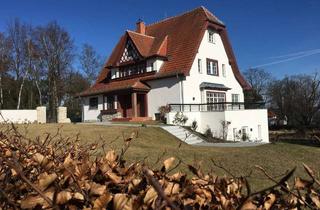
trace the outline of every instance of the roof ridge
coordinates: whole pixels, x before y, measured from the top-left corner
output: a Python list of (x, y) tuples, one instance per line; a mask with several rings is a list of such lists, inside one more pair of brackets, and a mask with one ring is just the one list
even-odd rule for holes
[(145, 26), (147, 27), (152, 26), (157, 24), (165, 22), (175, 18), (183, 16), (191, 13), (197, 10), (205, 8), (202, 6), (195, 8), (186, 12), (181, 13), (177, 15), (166, 18), (155, 22), (148, 25)]
[(134, 33), (138, 35), (149, 37), (154, 39), (157, 38), (149, 35), (143, 34), (130, 30), (126, 30), (127, 32)]

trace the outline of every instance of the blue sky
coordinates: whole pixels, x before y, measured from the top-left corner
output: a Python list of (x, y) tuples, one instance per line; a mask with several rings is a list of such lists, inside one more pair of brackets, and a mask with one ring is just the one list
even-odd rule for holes
[(160, 1), (124, 0), (120, 1), (84, 0), (1, 0), (0, 15), (0, 31), (4, 30), (8, 22), (17, 16), (25, 22), (35, 25), (42, 24), (55, 20), (67, 30), (69, 31), (78, 47), (85, 43), (92, 44), (103, 57), (107, 57), (123, 32), (127, 29), (135, 29), (135, 23), (140, 17), (148, 24), (161, 19), (182, 13), (202, 5), (206, 7), (223, 21), (227, 26), (230, 38), (241, 70), (264, 64), (277, 63), (272, 65), (268, 65), (261, 67), (278, 77), (300, 73), (311, 73), (320, 70), (320, 0), (240, 0), (164, 0)]

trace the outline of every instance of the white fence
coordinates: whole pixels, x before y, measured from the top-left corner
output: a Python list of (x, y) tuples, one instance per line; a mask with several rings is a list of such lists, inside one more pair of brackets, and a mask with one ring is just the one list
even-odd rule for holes
[[(269, 142), (269, 136), (267, 114), (267, 109), (251, 109), (249, 110), (241, 110), (214, 112), (206, 112), (196, 111), (186, 112), (182, 112), (188, 119), (185, 125), (187, 126), (191, 126), (192, 122), (196, 121), (198, 126), (197, 131), (204, 134), (209, 127), (212, 132), (214, 137), (222, 138), (225, 134), (226, 140), (233, 141), (239, 141), (244, 140), (243, 136), (244, 132), (247, 140), (251, 141)], [(167, 114), (167, 124), (173, 124), (174, 119), (177, 112), (171, 112)], [(222, 122), (228, 123), (228, 126), (223, 128)], [(226, 132), (224, 134), (223, 130)]]
[(46, 123), (46, 107), (37, 107), (37, 109), (31, 110), (0, 110), (0, 123), (8, 122), (17, 123)]

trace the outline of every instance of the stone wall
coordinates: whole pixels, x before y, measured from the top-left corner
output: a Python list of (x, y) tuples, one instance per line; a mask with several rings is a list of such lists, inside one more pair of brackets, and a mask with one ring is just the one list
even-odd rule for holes
[(122, 117), (121, 112), (116, 112), (118, 113), (110, 114), (102, 114), (101, 117), (102, 122), (110, 121), (115, 118), (120, 118)]
[(67, 119), (67, 107), (58, 107), (57, 110), (57, 123), (71, 123), (71, 121), (68, 117)]

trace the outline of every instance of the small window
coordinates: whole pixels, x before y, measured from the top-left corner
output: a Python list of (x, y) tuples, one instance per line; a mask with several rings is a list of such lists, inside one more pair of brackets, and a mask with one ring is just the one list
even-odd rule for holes
[(114, 109), (114, 103), (115, 99), (114, 101), (114, 96), (107, 96), (107, 110)]
[(232, 94), (232, 102), (236, 103), (239, 102), (239, 94)]
[(226, 77), (226, 68), (225, 64), (222, 64), (222, 73), (223, 77)]
[(89, 109), (98, 109), (98, 97), (93, 97), (89, 99)]
[(207, 59), (207, 74), (210, 75), (218, 76), (219, 75), (218, 68), (218, 61), (210, 59)]
[(202, 73), (202, 60), (200, 59), (198, 59), (198, 71), (201, 75)]
[(213, 31), (209, 31), (208, 34), (208, 39), (209, 43), (215, 43), (215, 35)]

